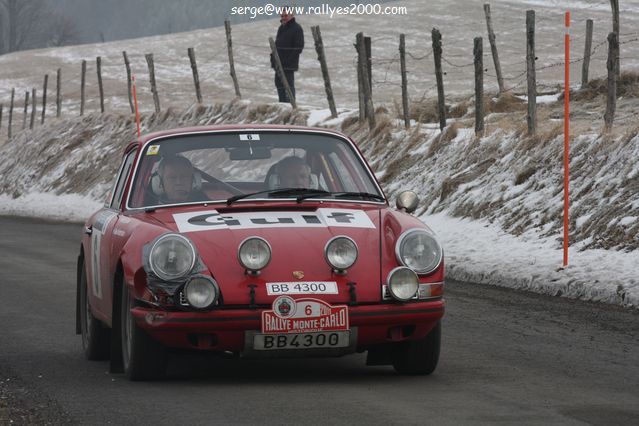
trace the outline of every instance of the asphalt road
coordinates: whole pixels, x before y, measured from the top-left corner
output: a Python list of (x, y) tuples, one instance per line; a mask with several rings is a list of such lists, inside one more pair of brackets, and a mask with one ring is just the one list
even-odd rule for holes
[(51, 423), (108, 424), (254, 424), (258, 423), (445, 424), (491, 423), (512, 424), (635, 424), (639, 418), (639, 312), (612, 307), (454, 282), (447, 283), (447, 312), (443, 325), (443, 344), (439, 367), (431, 377), (396, 376), (391, 367), (365, 367), (363, 354), (334, 359), (248, 361), (191, 355), (171, 357), (169, 378), (164, 382), (130, 383), (121, 375), (109, 375), (107, 362), (88, 362), (82, 357), (80, 337), (74, 334), (75, 266), (81, 227), (76, 224), (60, 224), (24, 219), (0, 218), (0, 384), (16, 383), (17, 399)]

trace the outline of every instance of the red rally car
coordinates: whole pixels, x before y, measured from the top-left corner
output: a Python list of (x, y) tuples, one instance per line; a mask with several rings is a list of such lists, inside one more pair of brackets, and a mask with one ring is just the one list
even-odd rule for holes
[(410, 214), (417, 208), (417, 196), (409, 190), (398, 195), (396, 210), (390, 206), (372, 171), (351, 139), (337, 132), (321, 129), (287, 126), (247, 125), (180, 129), (148, 134), (125, 148), (122, 163), (107, 203), (86, 222), (78, 259), (76, 332), (80, 334), (87, 359), (110, 359), (112, 372), (124, 372), (132, 380), (152, 379), (163, 376), (169, 347), (231, 353), (244, 357), (281, 357), (334, 356), (367, 351), (367, 365), (393, 365), (397, 373), (426, 374), (433, 372), (439, 359), (444, 279), (443, 249), (430, 229)]

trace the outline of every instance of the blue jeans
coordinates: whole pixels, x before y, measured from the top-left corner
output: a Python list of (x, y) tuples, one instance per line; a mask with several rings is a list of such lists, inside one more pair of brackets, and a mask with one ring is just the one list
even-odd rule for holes
[[(276, 71), (274, 82), (278, 92), (279, 102), (290, 102), (283, 84), (279, 77), (279, 75)], [(294, 70), (285, 70), (284, 73), (291, 90), (294, 99), (295, 97), (294, 74)]]

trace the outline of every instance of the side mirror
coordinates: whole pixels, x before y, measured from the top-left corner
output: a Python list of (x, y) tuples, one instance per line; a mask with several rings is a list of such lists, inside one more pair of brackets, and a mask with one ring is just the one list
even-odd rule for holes
[(418, 206), (419, 202), (419, 198), (417, 194), (413, 191), (407, 190), (409, 191), (404, 191), (399, 194), (396, 199), (396, 206), (398, 210), (403, 211), (410, 214), (414, 212)]

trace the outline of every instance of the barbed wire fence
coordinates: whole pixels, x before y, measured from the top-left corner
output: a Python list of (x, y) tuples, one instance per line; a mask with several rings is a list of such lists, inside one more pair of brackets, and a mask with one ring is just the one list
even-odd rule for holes
[[(509, 60), (500, 61), (499, 70), (482, 64), (490, 62), (494, 55), (489, 49), (473, 57), (467, 53), (451, 51), (441, 46), (426, 47), (422, 44), (410, 51), (401, 45), (397, 53), (389, 56), (376, 56), (371, 53), (370, 45), (389, 44), (399, 40), (391, 35), (367, 39), (368, 47), (361, 52), (356, 44), (348, 43), (324, 44), (321, 38), (315, 41), (319, 62), (317, 67), (305, 69), (305, 80), (324, 83), (332, 116), (336, 116), (335, 102), (328, 73), (337, 71), (329, 67), (322, 52), (326, 50), (334, 54), (353, 55), (352, 68), (357, 76), (357, 82), (346, 86), (354, 89), (338, 90), (340, 99), (357, 99), (361, 110), (369, 100), (372, 106), (374, 88), (387, 87), (402, 94), (403, 115), (408, 127), (411, 106), (422, 103), (436, 92), (438, 97), (443, 96), (446, 81), (477, 81), (477, 63), (481, 62), (482, 79), (501, 80), (499, 93), (515, 93), (530, 103), (525, 91), (530, 86), (531, 58), (507, 56)], [(159, 112), (163, 106), (184, 105), (185, 100), (190, 104), (238, 98), (240, 88), (248, 99), (268, 91), (257, 79), (249, 77), (270, 69), (269, 60), (256, 62), (250, 49), (262, 51), (265, 58), (272, 52), (267, 42), (260, 44), (230, 39), (230, 24), (226, 42), (216, 49), (193, 53), (193, 59), (184, 54), (184, 64), (176, 65), (176, 58), (165, 54), (156, 55), (149, 64), (147, 54), (134, 52), (128, 54), (128, 59), (139, 71), (148, 68), (150, 87), (139, 82), (144, 79), (139, 73), (137, 88), (139, 102), (146, 106), (155, 103), (155, 111)], [(108, 107), (106, 111), (126, 112), (130, 107), (130, 82), (123, 63), (112, 58), (102, 58), (100, 70), (95, 59), (86, 59), (83, 66), (73, 71), (58, 69), (48, 73), (49, 83), (46, 93), (43, 88), (25, 87), (0, 90), (0, 130), (10, 138), (18, 132), (34, 127), (34, 115), (42, 113), (42, 125), (46, 119), (105, 110), (105, 91)], [(580, 55), (569, 61), (570, 66), (592, 61), (610, 62), (611, 54), (617, 65), (635, 58), (613, 53), (622, 46), (639, 44), (639, 30), (616, 33), (616, 47), (608, 39), (600, 40)], [(542, 61), (535, 55), (532, 61), (532, 74), (539, 75), (567, 66), (565, 61)], [(422, 84), (417, 79), (407, 78), (420, 73), (437, 73), (437, 62), (442, 75), (441, 82)], [(172, 82), (176, 74), (185, 75), (184, 67), (192, 68), (194, 93), (190, 95), (184, 81)], [(571, 50), (578, 51), (581, 43), (592, 41), (592, 32), (570, 36)], [(610, 3), (605, 1), (585, 1), (591, 4), (579, 11), (584, 14), (590, 10), (610, 8)], [(231, 64), (237, 67), (237, 75), (232, 68), (232, 77), (239, 85), (237, 90), (220, 80), (227, 75)], [(446, 123), (445, 112), (446, 98), (439, 100), (437, 111), (440, 116), (440, 123)], [(534, 79), (535, 90), (557, 90), (557, 84), (545, 84)], [(499, 31), (507, 33), (522, 30), (520, 24), (500, 26)], [(540, 19), (557, 21), (563, 17), (563, 13), (544, 13)], [(544, 52), (563, 47), (565, 40), (543, 45)], [(585, 16), (572, 21), (573, 26), (593, 21)], [(639, 113), (619, 115), (618, 119), (625, 120), (639, 117)], [(373, 119), (364, 111), (360, 111), (360, 121)], [(102, 90), (102, 76), (108, 76), (106, 90)], [(368, 94), (364, 90), (363, 78), (368, 78)], [(582, 82), (582, 89), (589, 82), (587, 77)], [(360, 63), (364, 64), (364, 73), (360, 69)]]

